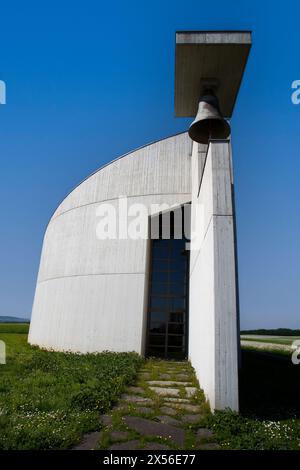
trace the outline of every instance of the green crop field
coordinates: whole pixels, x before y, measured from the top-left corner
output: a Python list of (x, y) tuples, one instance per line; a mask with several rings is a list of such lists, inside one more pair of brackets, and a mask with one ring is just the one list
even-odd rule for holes
[(110, 408), (128, 384), (133, 382), (142, 360), (136, 353), (105, 353), (84, 355), (43, 351), (28, 345), (27, 340), (28, 325), (14, 324), (0, 324), (0, 340), (5, 342), (7, 351), (6, 364), (0, 364), (0, 449), (47, 449), (68, 448), (79, 441), (84, 432), (100, 429), (99, 415)]
[(7, 333), (23, 333), (27, 334), (29, 330), (29, 324), (27, 323), (0, 323), (0, 334)]
[(300, 340), (300, 336), (278, 336), (256, 335), (241, 335), (241, 339), (249, 341), (265, 343), (270, 344), (275, 344), (290, 345), (296, 340)]

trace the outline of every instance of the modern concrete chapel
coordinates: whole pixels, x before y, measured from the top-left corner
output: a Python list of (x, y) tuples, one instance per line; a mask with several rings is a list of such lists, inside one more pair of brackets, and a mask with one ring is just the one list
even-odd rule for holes
[[(135, 351), (139, 354), (177, 360), (190, 359), (212, 409), (238, 409), (238, 378), (239, 318), (233, 172), (232, 165), (230, 123), (251, 46), (251, 33), (247, 31), (180, 31), (176, 33), (175, 58), (175, 116), (194, 118), (188, 131), (144, 146), (112, 161), (85, 179), (59, 205), (50, 220), (45, 233), (35, 294), (29, 338), (30, 343), (49, 349), (83, 353), (105, 351)], [(97, 232), (101, 210), (109, 205), (118, 217), (121, 197), (125, 198), (130, 219), (136, 207), (143, 206), (148, 212), (142, 232), (147, 236), (118, 236), (98, 239)], [(164, 232), (165, 220), (169, 220), (168, 237)], [(178, 225), (183, 233), (178, 236)]]

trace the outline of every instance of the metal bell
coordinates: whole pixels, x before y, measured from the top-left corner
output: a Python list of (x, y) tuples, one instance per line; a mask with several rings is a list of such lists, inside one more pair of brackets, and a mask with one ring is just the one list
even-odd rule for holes
[(219, 109), (219, 105), (217, 97), (211, 93), (207, 93), (200, 98), (198, 111), (195, 119), (190, 126), (189, 133), (190, 138), (198, 143), (207, 144), (210, 139), (226, 139), (230, 134), (230, 125), (222, 116)]

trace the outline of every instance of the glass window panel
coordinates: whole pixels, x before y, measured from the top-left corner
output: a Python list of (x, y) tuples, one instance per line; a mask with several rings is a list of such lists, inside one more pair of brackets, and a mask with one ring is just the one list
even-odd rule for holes
[(185, 240), (175, 239), (173, 240), (172, 241), (172, 257), (176, 257), (182, 256), (182, 254), (185, 250)]
[(184, 297), (180, 298), (181, 297), (177, 298), (173, 298), (172, 300), (172, 304), (173, 310), (181, 310), (185, 309), (185, 299)]
[(168, 239), (161, 239), (154, 241), (153, 246), (153, 247), (155, 250), (158, 246), (160, 250), (163, 249), (167, 251), (170, 249), (170, 240)]
[(163, 334), (150, 334), (149, 337), (149, 344), (153, 346), (155, 345), (155, 346), (159, 345), (164, 346), (165, 344), (165, 335)]
[(171, 283), (169, 286), (169, 293), (172, 295), (185, 295), (186, 289), (186, 285), (183, 283)]
[(169, 276), (170, 282), (185, 282), (185, 273), (182, 271), (170, 271)]
[(150, 313), (151, 322), (153, 321), (162, 322), (166, 320), (166, 312), (156, 311), (154, 311)]
[(182, 335), (174, 336), (168, 335), (168, 346), (172, 347), (173, 346), (181, 347), (183, 344), (183, 339)]
[(152, 297), (151, 302), (151, 308), (154, 309), (164, 309), (164, 310), (168, 309), (170, 305), (170, 301), (168, 298), (160, 297)]
[(178, 270), (183, 271), (183, 276), (186, 268), (186, 258), (184, 257), (179, 258), (179, 257), (175, 259), (171, 259), (170, 264), (170, 269), (173, 270)]
[(169, 248), (164, 246), (156, 246), (156, 247), (152, 249), (152, 253), (153, 259), (161, 258), (161, 259), (170, 257), (169, 256)]
[(174, 222), (175, 220), (171, 210), (171, 239), (163, 239), (162, 222), (163, 217), (157, 217), (155, 221), (160, 221), (160, 229), (159, 231), (161, 239), (152, 241), (151, 258), (152, 256), (151, 268), (150, 301), (148, 341), (147, 354), (160, 357), (168, 357), (182, 359), (185, 357), (186, 333), (185, 321), (186, 315), (186, 300), (188, 281), (187, 277), (188, 257), (185, 251), (185, 247), (186, 243), (184, 239), (174, 239)]
[(168, 357), (171, 359), (177, 359), (179, 360), (183, 358), (183, 355), (182, 348), (170, 348), (170, 350), (168, 350)]
[(169, 321), (172, 322), (183, 322), (184, 320), (184, 313), (182, 312), (170, 312), (169, 315)]
[(152, 290), (151, 288), (152, 294), (167, 295), (169, 292), (169, 286), (167, 283), (155, 282), (152, 285)]
[(182, 324), (169, 324), (168, 327), (168, 333), (171, 334), (179, 334), (183, 335), (184, 333), (184, 325)]
[(156, 346), (154, 347), (148, 346), (148, 356), (153, 357), (160, 357), (158, 358), (164, 357), (165, 346)]
[(169, 272), (167, 271), (153, 271), (152, 276), (152, 283), (167, 282), (169, 278)]
[(161, 271), (168, 270), (169, 268), (169, 260), (167, 259), (154, 259), (152, 263), (152, 267), (153, 271)]
[(165, 333), (166, 329), (166, 323), (164, 322), (155, 322), (151, 321), (150, 329), (150, 333)]

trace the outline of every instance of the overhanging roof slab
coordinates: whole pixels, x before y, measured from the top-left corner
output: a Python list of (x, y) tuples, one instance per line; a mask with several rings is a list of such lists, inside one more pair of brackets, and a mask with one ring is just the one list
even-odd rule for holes
[(197, 112), (199, 99), (201, 94), (203, 79), (216, 79), (218, 84), (217, 93), (219, 100), (221, 113), (227, 118), (231, 117), (240, 86), (251, 45), (251, 31), (177, 31), (176, 36), (175, 95), (175, 116), (180, 117), (194, 117)]

